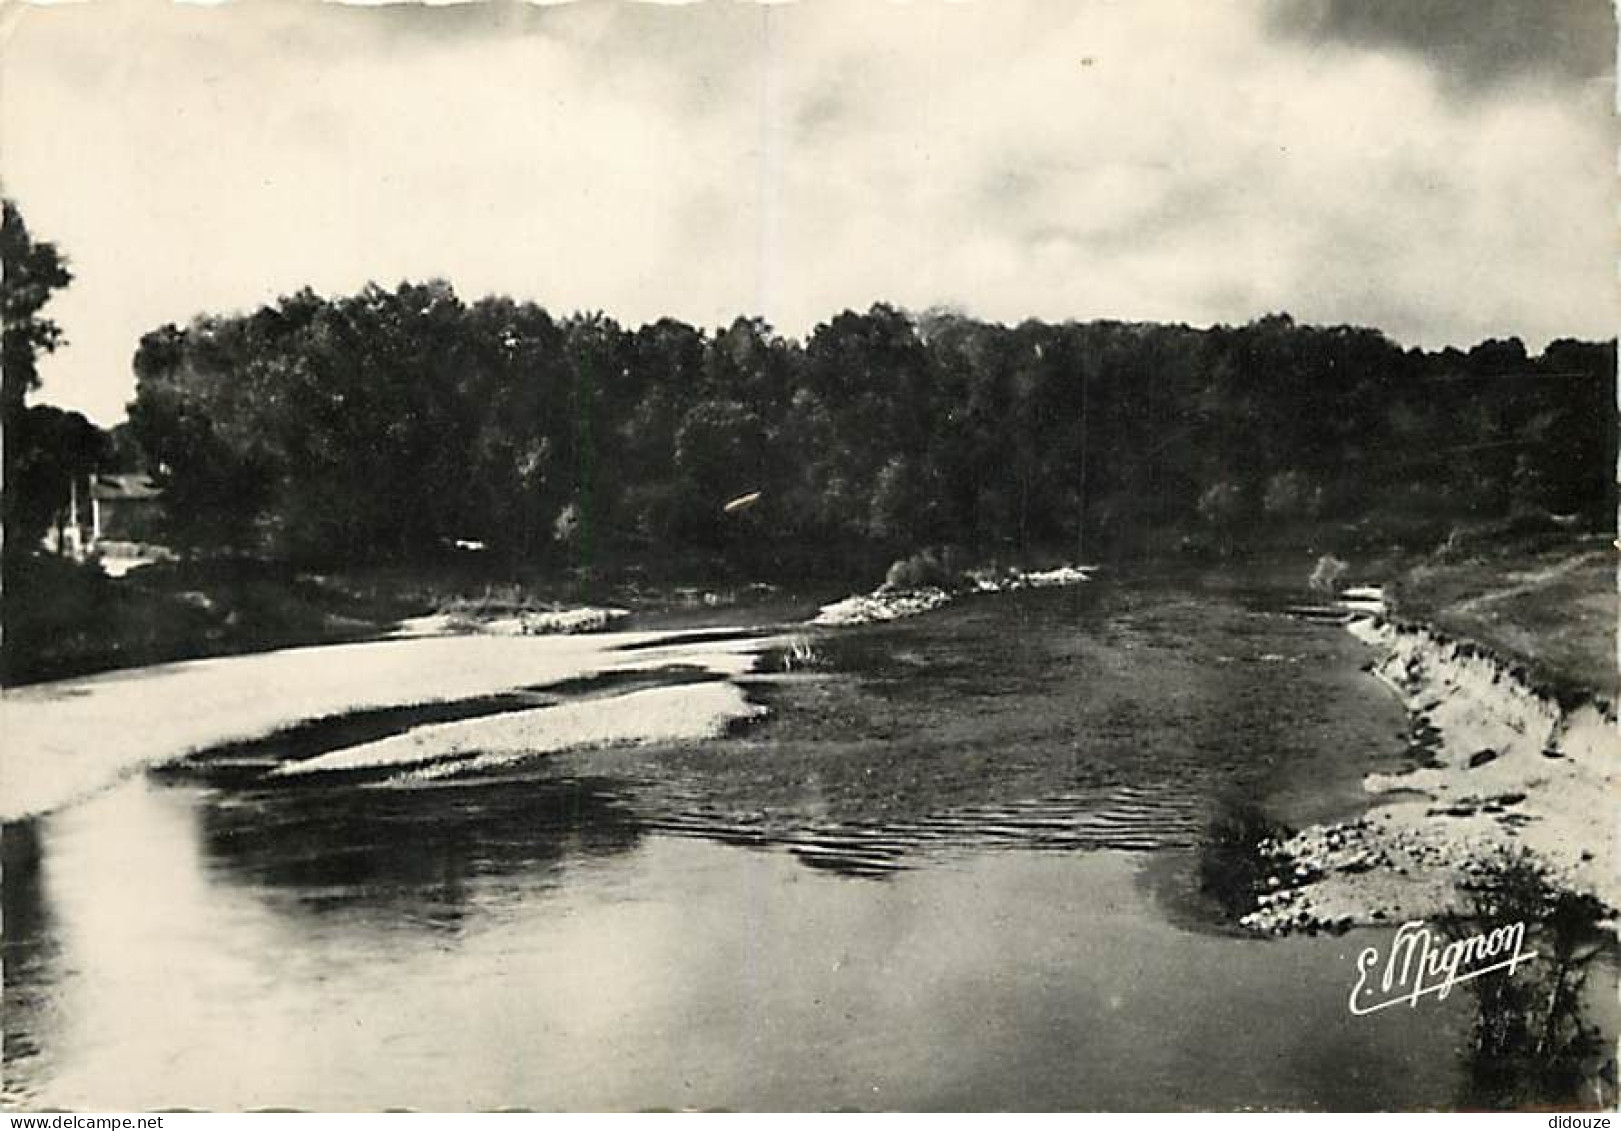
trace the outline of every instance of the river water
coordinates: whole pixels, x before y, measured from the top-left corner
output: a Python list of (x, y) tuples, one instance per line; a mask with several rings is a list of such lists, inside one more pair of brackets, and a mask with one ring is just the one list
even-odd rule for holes
[(916, 620), (818, 636), (808, 669), (748, 682), (773, 714), (732, 737), (695, 745), (577, 752), (413, 787), (356, 777), (266, 780), (250, 758), (211, 758), (129, 779), (77, 805), (5, 826), (5, 1102), (20, 1107), (371, 1108), (1427, 1108), (1477, 1103), (1465, 1054), (1476, 1013), (1470, 994), (1359, 1018), (1346, 1010), (1357, 953), (1385, 931), (1261, 940), (1238, 931), (1198, 882), (1210, 823), (1238, 810), (1293, 825), (1350, 816), (1365, 804), (1360, 777), (1403, 760), (1403, 712), (1359, 666), (1368, 657), (1346, 633), (1278, 615), (1279, 596), (1229, 583), (1178, 581), (976, 597)]

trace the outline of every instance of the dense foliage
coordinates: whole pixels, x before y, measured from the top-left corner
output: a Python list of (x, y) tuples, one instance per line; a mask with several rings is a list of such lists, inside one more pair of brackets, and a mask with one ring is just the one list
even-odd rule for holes
[[(1235, 329), (1104, 322), (1000, 326), (937, 310), (915, 317), (885, 305), (839, 314), (797, 343), (745, 318), (712, 334), (669, 319), (630, 330), (599, 314), (555, 318), (537, 306), (496, 297), (468, 303), (439, 281), (328, 299), (305, 290), (245, 316), (207, 317), (147, 334), (138, 349), (131, 428), (166, 483), (176, 542), (329, 562), (414, 557), (462, 540), (520, 560), (590, 563), (609, 555), (697, 553), (751, 567), (828, 564), (941, 542), (988, 552), (1083, 544), (1088, 554), (1190, 544), (1212, 550), (1309, 530), (1372, 538), (1437, 535), (1456, 522), (1522, 513), (1600, 526), (1612, 512), (1614, 345), (1557, 341), (1533, 359), (1518, 340), (1488, 341), (1467, 352), (1404, 350), (1373, 329), (1307, 327), (1277, 315)], [(727, 514), (726, 501), (757, 490), (758, 505)]]
[(99, 432), (81, 415), (48, 408), (27, 408), (26, 397), (38, 384), (37, 359), (55, 350), (63, 341), (59, 326), (40, 312), (55, 292), (72, 281), (66, 260), (53, 243), (34, 239), (15, 204), (8, 200), (0, 202), (0, 329), (0, 432), (4, 436), (0, 499), (6, 546), (14, 548), (38, 542), (68, 486), (63, 466), (84, 455), (93, 459), (99, 448)]

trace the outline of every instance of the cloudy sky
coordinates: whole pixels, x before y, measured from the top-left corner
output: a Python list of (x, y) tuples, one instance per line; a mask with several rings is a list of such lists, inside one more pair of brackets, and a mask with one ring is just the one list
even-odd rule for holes
[(1609, 337), (1615, 326), (1613, 22), (1607, 0), (939, 0), (668, 5), (606, 2), (367, 7), (273, 0), (206, 6), (102, 1), (10, 9), (0, 44), (0, 171), (35, 232), (70, 254), (77, 281), (51, 305), (72, 343), (44, 364), (44, 397), (113, 423), (132, 392), (129, 358), (141, 332), (204, 311), (242, 310), (307, 284), (327, 293), (443, 275), (467, 297), (498, 291), (535, 299), (556, 312), (598, 308), (633, 325), (667, 314), (708, 326), (754, 312), (796, 336), (848, 306), (950, 304), (992, 319), (1117, 317), (1211, 324), (1287, 309), (1301, 320), (1374, 324), (1404, 343), (1434, 346), (1518, 333), (1535, 349), (1557, 335)]

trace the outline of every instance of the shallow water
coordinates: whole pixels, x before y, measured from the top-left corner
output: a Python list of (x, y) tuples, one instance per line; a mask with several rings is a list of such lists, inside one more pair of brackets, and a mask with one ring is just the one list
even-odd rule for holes
[(1291, 824), (1347, 816), (1363, 804), (1360, 775), (1404, 758), (1401, 710), (1357, 665), (1365, 656), (1344, 632), (1271, 614), (1272, 597), (1232, 588), (1102, 586), (976, 599), (914, 621), (818, 637), (816, 670), (750, 685), (776, 712), (743, 734), (689, 747), (587, 751), (410, 789), (381, 776), (277, 784), (226, 760), (133, 779), (72, 808), (5, 827), (6, 1097), (10, 1105), (364, 1108), (1016, 1108), (1451, 1107), (1471, 1100), (1462, 1052), (1473, 1015), (1469, 995), (1362, 1018), (1346, 1011), (1356, 953), (1384, 932), (1265, 941), (1234, 932), (1197, 884), (1200, 847), (1211, 819), (1244, 805)]

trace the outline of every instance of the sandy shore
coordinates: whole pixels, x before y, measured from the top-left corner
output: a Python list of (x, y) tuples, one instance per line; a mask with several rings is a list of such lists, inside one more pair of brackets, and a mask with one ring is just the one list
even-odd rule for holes
[(711, 682), (634, 691), (605, 698), (504, 713), (491, 717), (415, 727), (400, 734), (279, 766), (271, 775), (287, 777), (346, 770), (409, 767), (400, 780), (425, 780), (487, 770), (535, 756), (589, 747), (696, 741), (723, 736), (732, 722), (761, 716), (766, 709), (748, 701), (741, 689), (729, 682)]
[[(552, 636), (457, 635), (322, 646), (167, 664), (5, 690), (0, 701), (0, 820), (49, 811), (95, 791), (126, 774), (219, 745), (258, 738), (303, 722), (369, 709), (464, 700), (599, 674), (674, 665), (720, 677), (736, 677), (752, 669), (756, 651), (779, 642), (765, 637), (659, 643), (671, 633), (627, 632)], [(741, 695), (722, 703), (698, 683), (658, 700), (659, 710), (633, 712), (616, 735), (629, 742), (633, 723), (652, 737), (675, 733), (690, 720), (709, 728), (722, 725), (720, 714), (746, 711)]]
[(1524, 670), (1469, 642), (1450, 639), (1425, 626), (1400, 623), (1377, 613), (1352, 618), (1346, 627), (1378, 653), (1373, 669), (1409, 709), (1417, 767), (1398, 774), (1370, 774), (1364, 783), (1377, 805), (1363, 819), (1338, 825), (1311, 827), (1270, 849), (1275, 875), (1246, 925), (1268, 931), (1429, 918), (1457, 906), (1463, 888), (1481, 868), (1506, 855), (1529, 851), (1566, 888), (1595, 895), (1613, 910), (1621, 906), (1621, 876), (1616, 868), (1614, 836), (1621, 743), (1614, 706), (1595, 698), (1572, 706), (1535, 687)]

